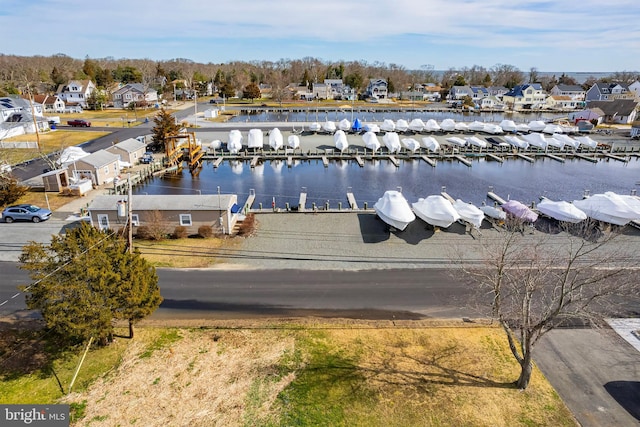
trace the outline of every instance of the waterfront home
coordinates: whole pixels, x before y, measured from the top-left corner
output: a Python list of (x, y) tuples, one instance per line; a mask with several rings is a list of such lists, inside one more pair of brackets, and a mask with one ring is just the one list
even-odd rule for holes
[(121, 161), (127, 162), (132, 165), (139, 163), (146, 150), (146, 144), (134, 138), (130, 138), (117, 143), (106, 149), (109, 152), (119, 156)]
[(515, 110), (538, 109), (544, 106), (547, 96), (541, 85), (537, 83), (532, 84), (516, 85), (508, 92), (503, 95), (502, 99), (508, 109)]
[(447, 99), (451, 101), (461, 100), (467, 97), (471, 98), (475, 104), (479, 106), (482, 99), (490, 96), (488, 89), (482, 86), (453, 86), (449, 92)]
[(604, 122), (608, 123), (629, 124), (636, 120), (638, 113), (638, 102), (632, 99), (618, 99), (611, 101), (591, 101), (586, 105), (590, 108), (598, 108), (604, 112)]
[(630, 92), (633, 92), (634, 96), (634, 98), (636, 101), (640, 101), (640, 82), (636, 80), (636, 81), (628, 86)]
[(609, 101), (617, 99), (633, 99), (635, 94), (629, 90), (628, 84), (622, 83), (610, 83), (596, 82), (587, 90), (585, 99), (587, 102), (594, 101)]
[(582, 87), (578, 85), (574, 85), (558, 84), (551, 89), (550, 94), (552, 96), (566, 96), (570, 98), (575, 101), (584, 101), (586, 96), (586, 91)]
[(388, 96), (388, 83), (386, 79), (371, 79), (368, 84), (366, 90), (366, 95), (371, 98), (380, 99), (386, 99)]
[(579, 101), (572, 99), (572, 97), (565, 95), (552, 95), (547, 98), (545, 104), (545, 108), (553, 110), (573, 110), (584, 105), (584, 101)]
[[(133, 195), (131, 205), (133, 230), (135, 234), (139, 226), (147, 226), (162, 227), (166, 234), (173, 233), (176, 227), (184, 226), (189, 234), (196, 234), (201, 226), (210, 226), (214, 232), (225, 234), (231, 234), (241, 213), (237, 203), (237, 194), (218, 194), (216, 195)], [(111, 229), (116, 230), (124, 227), (127, 221), (126, 196), (118, 195), (99, 195), (88, 206), (89, 215), (92, 224), (101, 229)]]
[(97, 186), (112, 182), (118, 177), (120, 170), (119, 160), (120, 156), (104, 150), (99, 150), (89, 155), (76, 160), (68, 164), (68, 168), (72, 175), (76, 179), (89, 179)]

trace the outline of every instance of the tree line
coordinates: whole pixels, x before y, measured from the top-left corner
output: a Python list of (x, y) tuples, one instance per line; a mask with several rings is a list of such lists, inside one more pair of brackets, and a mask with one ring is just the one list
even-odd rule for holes
[[(176, 89), (188, 88), (204, 95), (208, 83), (214, 83), (221, 96), (232, 97), (246, 89), (250, 84), (271, 86), (273, 99), (279, 100), (286, 96), (286, 86), (292, 83), (309, 86), (315, 82), (321, 83), (326, 79), (340, 79), (359, 93), (363, 92), (370, 79), (381, 78), (387, 79), (390, 93), (410, 90), (415, 84), (432, 83), (440, 86), (445, 90), (455, 85), (502, 86), (509, 88), (522, 83), (540, 83), (547, 91), (557, 84), (577, 84), (576, 80), (564, 73), (559, 76), (542, 76), (535, 66), (525, 72), (510, 64), (497, 64), (488, 68), (476, 64), (470, 67), (454, 68), (439, 72), (426, 64), (415, 71), (394, 63), (358, 61), (326, 61), (318, 58), (306, 57), (299, 59), (280, 59), (276, 61), (232, 61), (224, 63), (200, 63), (184, 58), (157, 61), (149, 59), (117, 59), (112, 57), (75, 59), (63, 54), (47, 56), (22, 56), (1, 54), (0, 59), (0, 96), (23, 93), (28, 85), (41, 94), (54, 93), (59, 85), (68, 83), (71, 79), (90, 79), (100, 88), (106, 88), (114, 82), (129, 83), (142, 83), (171, 97)], [(587, 88), (597, 81), (605, 81), (631, 83), (640, 78), (639, 72), (614, 72), (604, 79), (589, 78), (582, 85)]]

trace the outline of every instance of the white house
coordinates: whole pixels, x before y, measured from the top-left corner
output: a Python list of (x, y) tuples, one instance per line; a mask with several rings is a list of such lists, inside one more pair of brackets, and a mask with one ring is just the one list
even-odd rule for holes
[(559, 84), (551, 88), (550, 95), (557, 96), (567, 96), (576, 101), (584, 101), (586, 96), (586, 91), (582, 87), (578, 85), (573, 85)]
[(368, 84), (366, 91), (366, 95), (369, 97), (379, 99), (386, 99), (388, 96), (388, 82), (384, 79), (371, 79)]
[(56, 95), (62, 99), (68, 107), (78, 105), (86, 109), (88, 105), (88, 100), (93, 92), (96, 88), (95, 84), (90, 80), (72, 80), (66, 85), (59, 85)]
[(43, 105), (17, 96), (0, 97), (0, 139), (36, 132), (34, 125), (34, 118), (39, 131), (45, 131), (49, 129), (49, 125), (44, 115), (44, 110)]
[(638, 112), (638, 102), (632, 99), (617, 99), (610, 101), (592, 101), (588, 103), (589, 109), (598, 108), (604, 112), (604, 122), (609, 123), (630, 124), (636, 120)]
[(131, 83), (125, 85), (112, 93), (112, 101), (115, 108), (126, 108), (132, 103), (143, 106), (145, 106), (140, 104), (152, 105), (158, 102), (158, 94), (156, 90), (145, 86), (140, 83)]
[(570, 96), (564, 95), (552, 95), (546, 98), (546, 108), (556, 110), (571, 110), (584, 106), (584, 101), (575, 100)]
[(634, 96), (634, 98), (636, 101), (640, 101), (640, 82), (636, 80), (636, 81), (628, 86), (630, 92), (633, 92)]
[(312, 94), (314, 98), (321, 99), (334, 99), (331, 91), (331, 87), (325, 83), (313, 83), (312, 88)]
[(502, 96), (503, 101), (507, 107), (507, 108), (515, 110), (530, 109), (537, 109), (544, 106), (547, 96), (541, 85), (537, 83), (530, 84), (518, 85), (513, 88)]
[(34, 95), (33, 98), (34, 102), (43, 105), (45, 113), (64, 113), (66, 105), (64, 101), (59, 96), (51, 95)]

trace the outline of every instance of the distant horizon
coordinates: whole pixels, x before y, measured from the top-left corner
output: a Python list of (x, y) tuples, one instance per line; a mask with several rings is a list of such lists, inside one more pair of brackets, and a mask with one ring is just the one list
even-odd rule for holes
[(426, 64), (437, 70), (477, 65), (488, 68), (498, 64), (510, 64), (524, 72), (534, 67), (540, 70), (591, 70), (603, 67), (619, 71), (637, 70), (640, 45), (639, 9), (635, 0), (616, 0), (603, 5), (598, 0), (582, 0), (579, 7), (567, 7), (565, 3), (535, 0), (477, 2), (466, 0), (399, 0), (393, 4), (380, 0), (327, 0), (321, 2), (240, 0), (216, 3), (184, 0), (177, 5), (167, 0), (88, 2), (80, 0), (4, 0), (0, 20), (4, 34), (11, 34), (10, 54), (24, 56), (49, 56), (51, 50), (66, 51), (71, 58), (146, 58), (156, 61), (170, 61), (166, 57), (187, 58), (199, 63), (226, 63), (234, 61), (277, 61), (281, 59), (311, 57), (330, 62), (342, 62), (346, 58), (373, 63), (383, 58), (386, 65), (398, 64), (407, 69), (420, 69)]

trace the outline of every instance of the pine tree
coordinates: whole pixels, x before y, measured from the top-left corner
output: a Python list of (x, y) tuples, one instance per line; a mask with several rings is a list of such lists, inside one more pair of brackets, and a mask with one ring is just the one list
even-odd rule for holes
[(182, 126), (176, 123), (175, 118), (166, 110), (163, 107), (158, 113), (154, 119), (155, 124), (152, 130), (152, 139), (151, 148), (155, 151), (164, 151), (168, 136), (177, 135), (182, 130)]

